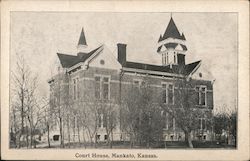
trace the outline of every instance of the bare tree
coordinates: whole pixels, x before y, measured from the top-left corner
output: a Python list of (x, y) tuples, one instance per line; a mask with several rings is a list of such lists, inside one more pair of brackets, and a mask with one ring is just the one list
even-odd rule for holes
[(101, 104), (100, 110), (103, 115), (103, 122), (107, 135), (107, 140), (110, 147), (111, 149), (113, 145), (113, 131), (116, 127), (118, 125), (118, 121), (119, 117), (118, 116), (118, 112), (119, 112), (117, 107), (114, 102), (113, 102), (109, 100), (107, 101), (105, 101), (102, 103)]
[[(218, 109), (220, 109), (220, 111), (215, 111), (214, 116), (214, 122), (213, 127), (214, 125), (214, 130), (215, 134), (219, 135), (219, 140), (222, 140), (221, 136), (223, 132), (223, 130), (226, 131), (227, 136), (224, 138), (226, 143), (236, 145), (237, 141), (237, 109), (228, 107), (225, 105), (224, 105)], [(234, 142), (230, 142), (233, 140), (234, 140)]]
[[(17, 60), (16, 64), (16, 68), (15, 70), (11, 72), (11, 78), (12, 84), (11, 82), (12, 95), (13, 95), (11, 100), (13, 120), (10, 121), (14, 121), (14, 126), (17, 134), (17, 147), (20, 148), (21, 144), (20, 138), (24, 133), (25, 119), (27, 119), (30, 121), (29, 123), (31, 126), (31, 120), (32, 122), (31, 116), (34, 112), (33, 108), (36, 104), (36, 87), (37, 85), (36, 80), (36, 76), (33, 76), (32, 72), (31, 71), (24, 58), (18, 54), (16, 56)], [(17, 117), (21, 118), (20, 119), (20, 125), (17, 121)], [(28, 133), (27, 135), (27, 143), (28, 141)], [(30, 132), (30, 136), (31, 134), (33, 132)], [(20, 128), (16, 127), (20, 126)], [(34, 127), (30, 126), (30, 128)]]
[(58, 70), (58, 74), (53, 78), (53, 82), (51, 83), (51, 87), (53, 91), (53, 95), (51, 95), (51, 96), (54, 101), (52, 105), (51, 106), (51, 111), (53, 111), (55, 117), (59, 125), (60, 137), (60, 145), (63, 149), (64, 147), (64, 125), (66, 113), (68, 112), (67, 110), (70, 104), (69, 99), (70, 99), (69, 94), (69, 84), (65, 82), (69, 81), (67, 80), (69, 79), (67, 74), (63, 69), (61, 70), (62, 69)]
[(135, 85), (126, 92), (125, 98), (122, 103), (124, 107), (122, 108), (123, 110), (122, 114), (123, 114), (122, 118), (123, 128), (130, 136), (130, 147), (132, 148), (136, 142), (140, 145), (144, 145), (149, 148), (154, 144), (151, 143), (158, 143), (162, 139), (163, 121), (160, 117), (160, 113), (161, 109), (157, 103), (155, 103), (152, 94), (151, 81), (147, 76), (143, 77), (143, 81), (139, 84)]
[[(193, 148), (192, 140), (191, 136), (191, 132), (197, 130), (199, 122), (198, 118), (208, 117), (207, 116), (206, 110), (202, 109), (200, 109), (196, 106), (197, 104), (196, 96), (195, 91), (195, 83), (191, 80), (193, 79), (188, 79), (184, 77), (185, 78), (175, 78), (174, 83), (175, 91), (174, 89), (175, 96), (175, 100), (174, 105), (164, 104), (162, 102), (161, 106), (165, 112), (166, 111), (171, 117), (175, 118), (175, 122), (178, 127), (184, 132), (185, 136), (185, 141), (187, 141), (190, 148)], [(207, 120), (207, 125), (210, 120), (208, 118)]]

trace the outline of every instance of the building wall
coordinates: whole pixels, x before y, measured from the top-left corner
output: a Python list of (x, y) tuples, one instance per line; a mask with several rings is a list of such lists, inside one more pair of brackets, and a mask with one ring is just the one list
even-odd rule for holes
[[(174, 84), (174, 78), (153, 76), (149, 75), (146, 76), (141, 74), (129, 73), (123, 73), (121, 78), (121, 74), (119, 70), (90, 67), (86, 70), (82, 69), (67, 75), (58, 75), (53, 78), (56, 80), (61, 80), (56, 86), (55, 82), (51, 84), (51, 100), (55, 99), (58, 100), (54, 103), (58, 105), (59, 96), (60, 98), (60, 104), (65, 106), (67, 109), (67, 113), (73, 112), (75, 116), (82, 108), (87, 108), (90, 106), (89, 102), (96, 103), (100, 100), (95, 99), (95, 76), (108, 76), (110, 79), (110, 100), (109, 100), (117, 111), (117, 124), (114, 130), (113, 140), (120, 140), (122, 131), (119, 118), (120, 110), (121, 107), (120, 104), (129, 93), (133, 87), (133, 81), (137, 80), (149, 82), (152, 93), (153, 102), (158, 103), (161, 101), (162, 95), (162, 83), (170, 84)], [(195, 92), (195, 87), (198, 85), (202, 85), (206, 86), (206, 94), (207, 106), (195, 105), (201, 110), (207, 110), (207, 115), (211, 115), (213, 107), (213, 89), (212, 85), (210, 81), (198, 80), (191, 80), (192, 87), (193, 92)], [(164, 129), (164, 136), (165, 140), (184, 140), (184, 133), (177, 126), (175, 129)], [(76, 131), (72, 130), (68, 131), (66, 127), (64, 133), (64, 137), (67, 141), (68, 132), (72, 135), (71, 138), (75, 138), (75, 142), (80, 137), (81, 140), (89, 141), (86, 136), (88, 136), (88, 132), (86, 129), (81, 131), (79, 136)], [(102, 127), (97, 129), (97, 134), (100, 141), (105, 141), (106, 129)], [(73, 80), (77, 78), (78, 79), (77, 88), (79, 92), (79, 96), (75, 99), (73, 97), (73, 88), (74, 84)], [(174, 87), (174, 104), (175, 106), (178, 99), (177, 91), (178, 87)], [(210, 135), (205, 137), (208, 139), (212, 137), (210, 137), (211, 129), (202, 133), (205, 135)], [(195, 132), (193, 132), (193, 139), (197, 139)], [(65, 120), (64, 127), (68, 126)], [(108, 102), (99, 102), (99, 103), (104, 104)], [(77, 126), (71, 122), (71, 125)], [(75, 134), (73, 137), (73, 132)], [(60, 85), (60, 90), (59, 87), (59, 83)]]

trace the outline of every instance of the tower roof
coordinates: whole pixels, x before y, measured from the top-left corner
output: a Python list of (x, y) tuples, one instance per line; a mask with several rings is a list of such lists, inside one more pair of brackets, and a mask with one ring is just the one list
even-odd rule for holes
[(78, 45), (87, 45), (87, 43), (85, 37), (84, 30), (82, 27), (82, 29), (78, 43)]
[(171, 18), (167, 27), (163, 36), (161, 35), (158, 42), (159, 42), (168, 38), (174, 38), (178, 39), (185, 40), (185, 37), (183, 33), (182, 32), (182, 36), (180, 33), (176, 26), (176, 25), (172, 17)]

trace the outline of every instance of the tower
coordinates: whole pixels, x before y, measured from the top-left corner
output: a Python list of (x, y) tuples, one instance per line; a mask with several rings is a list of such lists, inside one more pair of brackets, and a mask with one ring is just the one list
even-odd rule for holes
[(77, 48), (78, 53), (87, 53), (88, 51), (88, 47), (85, 36), (83, 27), (82, 29), (78, 43)]
[(180, 32), (178, 30), (172, 17), (171, 18), (167, 27), (164, 34), (159, 36), (157, 53), (160, 54), (161, 54), (162, 60), (162, 64), (163, 66), (170, 65), (171, 68), (173, 64), (174, 65), (185, 65), (185, 54), (187, 50), (187, 48), (185, 44), (186, 39), (183, 33), (181, 35)]

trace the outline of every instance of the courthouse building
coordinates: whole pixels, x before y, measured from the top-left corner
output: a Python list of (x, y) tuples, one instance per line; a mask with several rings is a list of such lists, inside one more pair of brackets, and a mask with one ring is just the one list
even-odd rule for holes
[[(202, 65), (202, 60), (189, 63), (186, 62), (186, 56), (192, 57), (192, 53), (189, 53), (184, 34), (179, 32), (172, 17), (164, 33), (159, 36), (158, 46), (155, 50), (155, 56), (160, 55), (162, 64), (158, 65), (134, 62), (127, 59), (129, 44), (117, 43), (117, 59), (111, 52), (105, 44), (92, 49), (89, 47), (88, 42), (83, 29), (82, 29), (78, 43), (78, 52), (74, 55), (65, 54), (61, 53), (57, 53), (58, 59), (60, 66), (58, 69), (59, 73), (49, 80), (50, 88), (50, 98), (52, 106), (65, 106), (64, 111), (60, 111), (64, 118), (63, 124), (64, 128), (64, 138), (66, 141), (68, 137), (75, 141), (79, 138), (82, 140), (88, 140), (87, 136), (91, 136), (91, 131), (98, 142), (107, 140), (107, 129), (106, 131), (107, 121), (101, 111), (98, 113), (96, 130), (85, 128), (85, 130), (79, 132), (77, 129), (80, 118), (75, 117), (85, 108), (89, 106), (102, 106), (102, 104), (112, 104), (112, 107), (116, 109), (117, 121), (113, 131), (113, 140), (130, 140), (122, 128), (122, 122), (120, 119), (123, 98), (126, 97), (128, 89), (132, 86), (136, 86), (139, 88), (144, 82), (146, 76), (150, 81), (150, 86), (155, 97), (154, 103), (170, 105), (178, 105), (175, 91), (178, 87), (174, 85), (177, 78), (182, 78), (191, 79), (194, 84), (195, 98), (196, 103), (195, 107), (205, 111), (206, 116), (199, 118), (193, 118), (199, 120), (199, 125), (192, 135), (193, 140), (199, 139), (210, 140), (212, 135), (212, 129), (207, 127), (207, 119), (211, 118), (213, 106), (213, 83), (205, 69)], [(167, 113), (163, 111), (159, 116), (166, 115), (166, 126), (164, 127), (163, 140), (169, 141), (184, 140), (184, 134), (182, 130), (176, 125), (176, 121), (174, 117), (168, 117)], [(57, 127), (51, 134), (54, 140), (57, 140), (60, 134), (58, 128), (58, 122)], [(85, 121), (83, 124), (92, 124), (95, 120), (88, 122)], [(73, 122), (65, 121), (70, 117)], [(90, 110), (85, 115), (92, 115)], [(67, 124), (70, 124), (70, 129), (67, 128)], [(137, 53), (141, 55), (146, 53)], [(55, 87), (59, 84), (59, 88)], [(96, 128), (93, 124), (92, 128)]]

